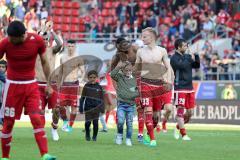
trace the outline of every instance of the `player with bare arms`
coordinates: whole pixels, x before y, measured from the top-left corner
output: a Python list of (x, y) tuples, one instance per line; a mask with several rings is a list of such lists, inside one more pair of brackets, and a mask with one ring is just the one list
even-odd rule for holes
[(123, 38), (118, 38), (116, 42), (116, 46), (117, 50), (116, 54), (113, 57), (111, 63), (111, 70), (113, 70), (117, 65), (119, 61), (125, 62), (123, 61), (128, 61), (132, 63), (132, 65), (134, 65), (136, 60), (136, 54), (139, 47), (135, 45), (132, 44), (128, 41)]
[[(162, 101), (169, 103), (169, 100), (167, 96), (164, 96), (170, 92), (172, 88), (172, 84), (167, 83), (170, 78), (171, 74), (171, 68), (168, 57), (166, 49), (158, 46), (156, 44), (157, 35), (156, 31), (152, 28), (148, 27), (142, 31), (142, 40), (146, 46), (138, 50), (137, 53), (136, 61), (135, 65), (138, 77), (138, 87), (140, 94), (141, 106), (144, 110), (144, 114), (145, 122), (148, 134), (144, 136), (144, 141), (143, 139), (144, 144), (148, 144), (153, 147), (157, 145), (154, 134), (154, 128), (157, 125), (159, 117), (159, 112), (162, 106), (159, 102)], [(169, 76), (162, 76), (166, 74)]]
[[(41, 63), (40, 57), (38, 57), (36, 63), (36, 68), (35, 66), (36, 74), (36, 78), (38, 82), (40, 94), (41, 105), (43, 114), (46, 106), (48, 104), (48, 108), (53, 110), (52, 111), (52, 127), (51, 131), (54, 142), (59, 140), (59, 136), (57, 132), (58, 124), (58, 118), (55, 117), (59, 114), (59, 109), (57, 106), (57, 93), (56, 82), (53, 82), (52, 87), (53, 89), (52, 94), (48, 94), (47, 81), (44, 75)], [(51, 71), (53, 71), (55, 67), (56, 54), (61, 50), (63, 44), (62, 43), (59, 38), (53, 30), (52, 31), (53, 24), (50, 20), (49, 22), (46, 22), (46, 23), (38, 33), (38, 34), (42, 36), (47, 47), (46, 49), (46, 53), (45, 53), (47, 58), (51, 63), (49, 64)], [(52, 35), (55, 42), (56, 42), (56, 46), (52, 47), (50, 43), (50, 36)], [(45, 118), (44, 113), (43, 115), (43, 120), (45, 124)]]
[[(67, 45), (67, 50), (63, 55), (60, 60), (60, 72), (61, 80), (60, 85), (61, 83), (60, 92), (60, 108), (64, 110), (61, 114), (62, 118), (64, 122), (62, 129), (63, 130), (67, 132), (71, 132), (72, 131), (72, 127), (74, 123), (77, 113), (78, 109), (77, 107), (79, 88), (79, 83), (78, 79), (79, 77), (79, 73), (84, 73), (84, 65), (79, 65), (80, 63), (79, 61), (77, 67), (71, 66), (75, 64), (66, 63), (72, 60), (78, 56), (76, 52), (76, 44), (74, 40), (68, 40)], [(68, 123), (65, 106), (66, 107), (71, 106), (70, 120)]]

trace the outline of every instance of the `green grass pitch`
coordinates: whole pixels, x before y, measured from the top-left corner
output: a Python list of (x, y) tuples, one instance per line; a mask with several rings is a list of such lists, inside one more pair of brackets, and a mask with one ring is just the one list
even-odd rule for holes
[[(158, 146), (154, 148), (151, 148), (137, 142), (137, 131), (135, 127), (133, 138), (133, 147), (127, 147), (124, 142), (121, 146), (114, 144), (115, 131), (116, 131), (114, 126), (108, 133), (99, 133), (97, 142), (86, 142), (84, 138), (84, 132), (82, 132), (82, 124), (76, 123), (75, 126), (81, 126), (74, 128), (73, 133), (67, 133), (63, 132), (59, 129), (60, 140), (57, 142), (53, 142), (51, 138), (49, 124), (48, 124), (46, 129), (49, 141), (49, 149), (50, 153), (57, 156), (59, 160), (134, 160), (236, 160), (240, 159), (240, 128), (237, 126), (192, 125), (187, 125), (189, 135), (193, 140), (189, 142), (173, 139), (173, 125), (170, 125), (168, 133), (164, 134), (165, 133), (156, 134)], [(11, 160), (40, 160), (38, 149), (33, 136), (33, 131), (29, 124), (19, 122), (15, 125), (11, 153)]]

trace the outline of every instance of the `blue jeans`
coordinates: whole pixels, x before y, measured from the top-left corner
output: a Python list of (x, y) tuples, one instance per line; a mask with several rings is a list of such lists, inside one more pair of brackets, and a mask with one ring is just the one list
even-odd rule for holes
[(127, 104), (129, 103), (121, 102), (119, 100), (117, 110), (117, 115), (118, 121), (117, 128), (118, 134), (123, 134), (123, 130), (125, 119), (126, 121), (127, 130), (126, 134), (126, 138), (131, 139), (132, 135), (133, 125), (133, 119), (135, 111), (135, 105)]

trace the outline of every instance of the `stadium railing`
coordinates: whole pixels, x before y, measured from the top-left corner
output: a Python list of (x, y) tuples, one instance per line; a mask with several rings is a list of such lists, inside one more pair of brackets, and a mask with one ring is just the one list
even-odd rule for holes
[(201, 68), (200, 74), (195, 74), (196, 80), (222, 80), (231, 81), (240, 80), (240, 59), (234, 59), (236, 60), (230, 59), (229, 59), (227, 63), (220, 62), (217, 67), (209, 67), (202, 69)]

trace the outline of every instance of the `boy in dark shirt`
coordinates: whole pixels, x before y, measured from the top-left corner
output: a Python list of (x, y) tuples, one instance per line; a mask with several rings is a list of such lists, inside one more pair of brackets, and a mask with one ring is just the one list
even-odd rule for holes
[(80, 101), (80, 108), (79, 106), (80, 113), (86, 112), (85, 113), (85, 129), (86, 137), (85, 137), (87, 141), (90, 141), (90, 126), (92, 122), (93, 124), (93, 133), (92, 140), (95, 141), (97, 140), (98, 128), (98, 121), (100, 114), (100, 113), (104, 113), (104, 107), (103, 94), (104, 96), (103, 90), (99, 83), (97, 81), (98, 75), (96, 71), (93, 70), (88, 72), (88, 78), (89, 82), (85, 84), (84, 88), (83, 89)]

